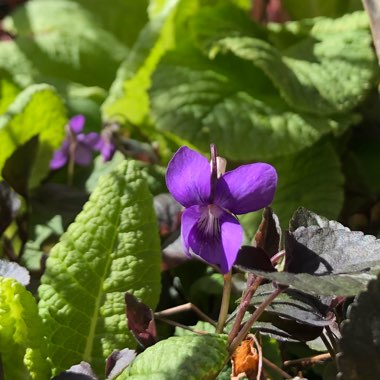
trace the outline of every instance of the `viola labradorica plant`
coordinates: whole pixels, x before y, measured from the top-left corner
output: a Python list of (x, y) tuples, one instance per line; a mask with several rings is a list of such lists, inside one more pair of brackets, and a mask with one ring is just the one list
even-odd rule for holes
[(180, 148), (175, 154), (169, 163), (166, 178), (168, 188), (174, 198), (186, 208), (182, 216), (181, 231), (182, 239), (186, 254), (190, 254), (190, 250), (207, 262), (218, 266), (223, 274), (230, 272), (235, 261), (243, 239), (243, 229), (235, 215), (243, 214), (256, 211), (269, 205), (272, 201), (275, 193), (277, 182), (277, 172), (271, 165), (264, 163), (256, 163), (243, 165), (231, 171), (224, 173), (221, 163), (221, 159), (217, 157), (215, 147), (211, 145), (211, 169), (208, 159), (195, 151), (185, 146)]
[(87, 134), (83, 133), (82, 134), (85, 122), (85, 117), (82, 115), (76, 115), (70, 119), (67, 128), (67, 136), (63, 142), (61, 148), (55, 152), (50, 164), (50, 168), (54, 170), (59, 169), (65, 165), (69, 161), (71, 156), (75, 163), (79, 165), (85, 166), (90, 164), (92, 160), (92, 152), (99, 149), (99, 146), (101, 142), (101, 138), (99, 134), (95, 132), (91, 132)]
[(69, 120), (66, 132), (67, 136), (63, 142), (61, 148), (55, 152), (50, 164), (50, 168), (54, 170), (62, 168), (65, 165), (71, 160), (77, 164), (83, 166), (89, 165), (92, 161), (92, 153), (99, 150), (105, 162), (111, 160), (116, 148), (112, 140), (110, 133), (106, 131), (101, 135), (95, 132), (83, 133), (85, 118), (83, 115), (76, 115)]

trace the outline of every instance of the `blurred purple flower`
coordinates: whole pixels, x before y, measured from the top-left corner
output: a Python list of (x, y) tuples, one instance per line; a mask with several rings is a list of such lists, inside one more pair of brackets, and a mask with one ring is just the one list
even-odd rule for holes
[(96, 132), (91, 132), (87, 134), (82, 133), (84, 127), (85, 119), (84, 115), (76, 115), (70, 119), (67, 129), (67, 135), (60, 149), (55, 152), (51, 161), (50, 162), (50, 168), (54, 170), (59, 169), (68, 163), (71, 154), (73, 155), (73, 159), (76, 164), (83, 166), (89, 165), (92, 161), (92, 153), (95, 151), (100, 151), (105, 161), (108, 161), (112, 158), (115, 148), (111, 141), (104, 138)]
[(181, 147), (175, 154), (169, 163), (166, 178), (168, 188), (174, 198), (186, 208), (182, 216), (181, 229), (182, 240), (186, 253), (190, 256), (190, 249), (208, 263), (218, 265), (222, 273), (230, 271), (235, 261), (243, 239), (243, 230), (235, 215), (243, 214), (261, 209), (269, 205), (273, 199), (277, 184), (277, 173), (271, 165), (264, 163), (258, 163), (243, 165), (233, 170), (218, 176), (217, 158), (214, 151), (211, 168), (207, 158), (187, 147)]

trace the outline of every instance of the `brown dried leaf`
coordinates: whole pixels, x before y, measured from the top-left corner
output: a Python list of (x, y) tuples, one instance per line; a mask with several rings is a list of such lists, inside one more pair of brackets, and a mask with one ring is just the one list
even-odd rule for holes
[(254, 345), (254, 340), (250, 338), (243, 341), (240, 346), (236, 349), (232, 355), (232, 375), (231, 379), (234, 380), (238, 379), (244, 376), (251, 380), (256, 380), (257, 373), (258, 369), (259, 359), (259, 355)]

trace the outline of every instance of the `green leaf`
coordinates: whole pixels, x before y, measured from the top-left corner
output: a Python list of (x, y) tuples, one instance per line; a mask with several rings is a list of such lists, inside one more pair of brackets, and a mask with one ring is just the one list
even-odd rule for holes
[(278, 216), (282, 226), (287, 226), (289, 220), (296, 209), (301, 206), (306, 208), (313, 209), (316, 213), (324, 215), (330, 219), (336, 218), (341, 210), (343, 203), (343, 190), (344, 178), (342, 174), (338, 155), (329, 141), (314, 145), (311, 149), (307, 149), (296, 155), (285, 157), (271, 162), (277, 170), (279, 176), (277, 191), (272, 206), (273, 209)]
[(280, 51), (265, 41), (250, 37), (231, 37), (220, 40), (214, 48), (229, 51), (241, 58), (249, 61), (263, 70), (278, 89), (281, 95), (290, 105), (296, 109), (318, 115), (332, 115), (338, 112), (347, 112), (357, 105), (361, 101), (373, 85), (374, 76), (376, 68), (375, 59), (371, 45), (371, 36), (368, 30), (355, 30), (345, 33), (338, 31), (330, 34), (323, 39), (317, 40), (311, 36), (284, 50)]
[(127, 48), (112, 35), (100, 27), (97, 21), (90, 13), (74, 2), (67, 0), (47, 0), (28, 2), (18, 8), (4, 20), (3, 28), (17, 35), (17, 47), (44, 75), (58, 77), (88, 85), (108, 87), (113, 79), (115, 71), (127, 52)]
[(129, 291), (153, 309), (157, 303), (160, 291), (160, 246), (157, 223), (152, 204), (152, 199), (145, 180), (133, 161), (128, 161), (123, 163), (114, 171), (100, 179), (98, 185), (80, 213), (56, 246), (52, 250), (47, 261), (47, 267), (39, 290), (40, 300), (39, 306), (41, 315), (48, 330), (49, 355), (57, 372), (81, 361), (88, 361), (99, 374), (103, 371), (105, 358), (114, 350), (136, 345), (128, 330), (125, 315), (124, 293)]
[(213, 379), (222, 369), (228, 357), (227, 344), (226, 336), (208, 335), (191, 335), (193, 336), (172, 337), (166, 340), (160, 342), (149, 348), (139, 355), (121, 375), (116, 380), (135, 379), (175, 380), (179, 379), (184, 380), (188, 380), (195, 379), (200, 380)]
[(12, 79), (18, 86), (25, 87), (33, 84), (35, 79), (38, 74), (38, 71), (32, 62), (32, 59), (29, 59), (20, 49), (17, 43), (13, 40), (8, 40), (6, 41), (0, 41), (0, 69), (8, 73)]
[(40, 84), (31, 86), (20, 93), (12, 104), (8, 108), (6, 113), (0, 116), (0, 175), (6, 161), (20, 146), (24, 144), (34, 136), (38, 135), (40, 147), (38, 151), (29, 181), (29, 187), (35, 187), (47, 173), (49, 169), (49, 164), (53, 151), (59, 147), (64, 135), (64, 127), (67, 122), (65, 114), (65, 109), (62, 101), (54, 89), (50, 86)]
[[(20, 91), (20, 87), (9, 78), (9, 77), (6, 76), (0, 79), (0, 114), (4, 113), (10, 104), (13, 102)], [(1, 71), (0, 74), (2, 74)]]
[(148, 20), (147, 13), (148, 0), (131, 1), (121, 0), (113, 0), (112, 5), (102, 0), (72, 0), (80, 5), (93, 15), (94, 19), (101, 24), (103, 28), (111, 33), (119, 40), (128, 46), (132, 46), (140, 31), (144, 26)]
[(361, 10), (363, 6), (360, 0), (347, 0), (343, 1), (339, 0), (331, 0), (327, 1), (323, 0), (305, 0), (301, 3), (297, 0), (284, 0), (283, 4), (286, 10), (290, 15), (292, 20), (297, 19), (316, 17), (319, 16), (336, 17), (355, 10)]
[(119, 68), (116, 79), (112, 85), (109, 96), (103, 104), (102, 109), (105, 118), (112, 119), (122, 117), (131, 122), (138, 125), (142, 123), (149, 113), (149, 98), (147, 92), (151, 83), (151, 75), (165, 51), (174, 45), (173, 32), (177, 4), (181, 1), (172, 1), (167, 3), (158, 15), (151, 21), (146, 26), (141, 32), (134, 46), (126, 59)]
[(250, 21), (245, 13), (232, 6), (222, 6), (202, 9), (192, 20), (193, 31), (198, 45), (212, 58), (217, 54), (230, 52), (240, 58), (246, 60), (261, 69), (268, 77), (288, 104), (298, 110), (320, 115), (331, 115), (335, 113), (349, 111), (359, 103), (373, 86), (375, 73), (377, 72), (376, 59), (372, 47), (372, 39), (369, 29), (368, 18), (365, 12), (358, 12), (335, 20), (324, 18), (281, 24), (269, 24), (267, 31), (261, 30)]
[(50, 368), (45, 356), (46, 346), (43, 336), (43, 327), (42, 322), (38, 314), (37, 305), (35, 300), (31, 293), (26, 290), (16, 279), (0, 277), (0, 351), (2, 358), (3, 369), (5, 378), (22, 378), (26, 375), (26, 371), (23, 360), (27, 366), (32, 379), (41, 380), (50, 378)]
[(225, 157), (236, 160), (264, 159), (294, 153), (314, 144), (323, 136), (333, 132), (342, 133), (354, 120), (350, 114), (332, 118), (326, 118), (294, 111), (279, 96), (275, 88), (262, 72), (249, 63), (231, 56), (219, 57), (212, 62), (187, 46), (168, 55), (158, 67), (154, 75), (151, 92), (152, 112), (158, 129), (174, 133), (191, 142), (204, 151), (208, 150), (210, 142), (214, 142)]
[[(288, 222), (292, 216), (295, 210), (301, 206), (314, 210), (319, 214), (325, 215), (330, 219), (337, 218), (343, 204), (343, 189), (344, 179), (341, 170), (339, 158), (331, 144), (327, 141), (314, 145), (311, 149), (307, 149), (297, 154), (285, 157), (269, 162), (276, 168), (278, 175), (278, 185), (275, 197), (271, 207), (278, 216), (281, 225), (284, 229), (288, 227)], [(248, 238), (252, 238), (261, 220), (261, 212), (256, 212), (239, 217)]]
[(380, 276), (375, 280), (371, 281), (368, 285), (368, 289), (359, 295), (351, 307), (349, 312), (348, 319), (342, 324), (342, 337), (340, 341), (341, 352), (338, 358), (338, 365), (339, 373), (337, 378), (343, 380), (350, 380), (373, 379), (380, 377), (380, 364), (378, 360), (380, 353), (380, 344), (378, 338), (380, 331), (380, 312), (378, 306), (380, 302)]

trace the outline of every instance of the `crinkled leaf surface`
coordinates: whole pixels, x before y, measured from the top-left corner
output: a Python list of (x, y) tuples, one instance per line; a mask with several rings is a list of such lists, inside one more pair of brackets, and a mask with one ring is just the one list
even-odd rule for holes
[(338, 362), (339, 372), (338, 379), (347, 380), (375, 379), (380, 377), (380, 363), (378, 359), (380, 355), (380, 344), (379, 340), (380, 330), (380, 311), (379, 307), (380, 301), (380, 276), (376, 280), (372, 281), (368, 284), (368, 289), (359, 295), (352, 306), (349, 312), (348, 319), (343, 323), (342, 332), (342, 337), (340, 341), (340, 346), (341, 352), (338, 357)]
[(344, 131), (354, 120), (350, 114), (346, 114), (329, 118), (296, 111), (285, 103), (279, 96), (277, 91), (267, 77), (258, 69), (248, 62), (232, 56), (219, 56), (212, 62), (188, 45), (167, 55), (158, 66), (153, 76), (151, 92), (152, 114), (158, 129), (172, 132), (193, 143), (204, 151), (208, 150), (210, 142), (214, 142), (225, 157), (236, 160), (265, 159), (295, 153), (315, 143), (323, 136), (335, 131)]
[(157, 304), (160, 288), (160, 247), (157, 224), (152, 204), (152, 198), (145, 181), (132, 160), (121, 164), (116, 170), (101, 178), (96, 188), (81, 212), (56, 246), (52, 250), (47, 261), (47, 267), (39, 290), (40, 298), (39, 306), (41, 315), (48, 330), (49, 353), (57, 373), (83, 360), (89, 362), (98, 373), (103, 371), (105, 359), (113, 350), (134, 346), (134, 340), (128, 331), (125, 315), (124, 292), (131, 292), (152, 308)]
[(39, 148), (32, 171), (29, 184), (32, 187), (38, 184), (45, 175), (49, 169), (49, 161), (54, 150), (58, 147), (62, 140), (64, 135), (64, 127), (67, 122), (64, 105), (54, 88), (47, 85), (42, 84), (38, 85), (33, 85), (21, 92), (9, 107), (6, 113), (0, 116), (0, 175), (6, 161), (15, 151), (19, 147), (24, 144), (34, 136), (39, 135)]
[(3, 369), (5, 378), (13, 379), (24, 378), (26, 373), (23, 360), (27, 367), (32, 378), (38, 380), (44, 380), (49, 378), (50, 370), (48, 362), (46, 360), (46, 344), (44, 340), (44, 332), (42, 322), (38, 313), (36, 301), (30, 292), (29, 292), (16, 279), (0, 277), (0, 351), (2, 358)]
[[(283, 48), (250, 36), (225, 38), (216, 43), (213, 50), (229, 51), (241, 58), (249, 61), (263, 70), (277, 88), (284, 99), (293, 107), (298, 110), (320, 115), (329, 115), (339, 112), (347, 112), (361, 101), (372, 86), (374, 76), (376, 71), (375, 58), (371, 44), (372, 40), (366, 15), (363, 11), (336, 20), (322, 19), (314, 19), (314, 24), (310, 21), (289, 23), (279, 27), (275, 24), (270, 26), (271, 32), (277, 34), (287, 34), (289, 30), (300, 37)], [(273, 39), (275, 43), (280, 36), (276, 35)]]
[(134, 360), (130, 365), (116, 380), (133, 379), (153, 379), (178, 380), (176, 379), (189, 380), (194, 379), (201, 380), (212, 379), (218, 374), (223, 367), (228, 356), (227, 345), (227, 341), (225, 336), (210, 335), (185, 335), (187, 336), (174, 337), (164, 340), (147, 349)]
[(347, 229), (315, 226), (301, 227), (286, 237), (286, 247), (287, 255), (285, 267), (288, 272), (266, 273), (259, 272), (266, 278), (271, 279), (305, 292), (310, 292), (315, 294), (326, 295), (352, 296), (357, 294), (366, 287), (368, 281), (380, 272), (380, 241), (373, 236), (365, 235), (361, 232)]
[(46, 0), (28, 2), (18, 8), (4, 20), (4, 29), (17, 35), (17, 47), (44, 75), (60, 77), (88, 85), (97, 85), (108, 87), (113, 79), (115, 71), (127, 52), (127, 48), (111, 34), (101, 27), (93, 15), (78, 4), (68, 0)]

